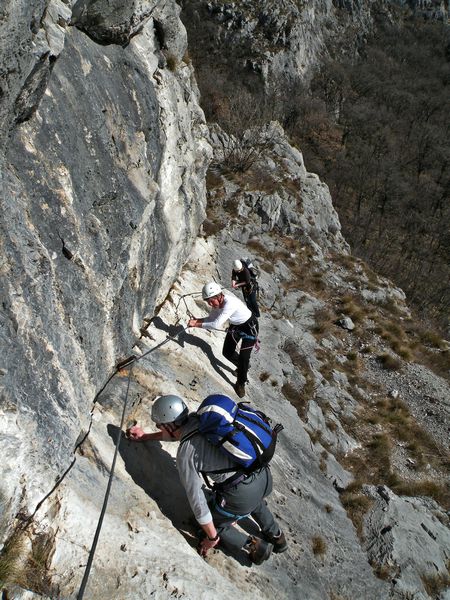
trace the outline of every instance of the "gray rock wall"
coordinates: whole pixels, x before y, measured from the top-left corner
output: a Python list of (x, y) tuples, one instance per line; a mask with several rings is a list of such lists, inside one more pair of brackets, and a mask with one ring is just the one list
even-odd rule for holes
[(71, 463), (77, 437), (89, 428), (91, 402), (119, 359), (128, 355), (145, 317), (152, 316), (155, 306), (163, 300), (185, 260), (205, 212), (204, 176), (210, 152), (191, 67), (182, 61), (187, 38), (175, 2), (142, 2), (105, 8), (108, 3), (89, 2), (70, 4), (52, 0), (47, 3), (11, 3), (2, 8), (6, 33), (1, 52), (10, 68), (2, 80), (3, 100), (0, 114), (6, 133), (1, 161), (1, 298), (2, 383), (0, 449), (3, 458), (2, 495), (8, 500), (2, 529), (20, 509), (27, 515)]
[(364, 2), (333, 0), (318, 0), (307, 2), (300, 2), (293, 0), (264, 0), (257, 2), (250, 0), (226, 3), (216, 0), (184, 0), (182, 18), (188, 30), (191, 50), (197, 67), (207, 67), (198, 79), (207, 78), (209, 69), (216, 71), (218, 77), (233, 82), (241, 82), (244, 88), (258, 89), (276, 93), (283, 99), (286, 86), (308, 80), (314, 68), (323, 57), (337, 51), (354, 54), (361, 42), (372, 28), (373, 22), (372, 8), (388, 5), (384, 0), (371, 0)]

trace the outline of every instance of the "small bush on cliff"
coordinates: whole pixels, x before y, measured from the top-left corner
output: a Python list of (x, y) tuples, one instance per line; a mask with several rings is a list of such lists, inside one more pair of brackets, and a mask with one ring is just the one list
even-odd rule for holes
[(312, 539), (312, 550), (314, 555), (322, 556), (326, 553), (327, 547), (325, 540), (320, 536), (319, 535), (315, 535)]

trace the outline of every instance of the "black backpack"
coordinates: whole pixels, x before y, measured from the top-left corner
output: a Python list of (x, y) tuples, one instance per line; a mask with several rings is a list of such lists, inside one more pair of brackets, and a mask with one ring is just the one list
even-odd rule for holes
[(242, 258), (240, 259), (244, 267), (246, 267), (250, 273), (252, 279), (256, 281), (258, 278), (260, 273), (258, 268), (255, 264), (254, 266), (252, 259), (248, 258), (244, 259)]

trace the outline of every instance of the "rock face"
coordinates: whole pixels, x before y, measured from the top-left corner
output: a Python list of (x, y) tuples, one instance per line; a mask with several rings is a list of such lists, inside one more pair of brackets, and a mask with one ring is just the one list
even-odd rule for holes
[[(54, 1), (46, 3), (13, 3), (2, 8), (9, 33), (2, 49), (11, 67), (3, 84), (2, 122), (9, 135), (2, 158), (1, 277), (2, 295), (2, 423), (1, 451), (7, 465), (2, 482), (2, 494), (10, 499), (6, 519), (20, 510), (29, 515), (38, 501), (69, 466), (78, 436), (89, 428), (91, 403), (115, 363), (129, 351), (130, 343), (156, 305), (162, 301), (185, 260), (204, 215), (204, 176), (210, 152), (191, 68), (181, 60), (187, 39), (175, 3), (140, 2), (138, 7), (107, 10), (98, 3), (76, 3), (72, 10), (68, 4)], [(167, 56), (173, 56), (170, 70), (167, 66)], [(104, 16), (99, 23), (96, 9)]]
[[(291, 146), (278, 122), (249, 130), (240, 142), (217, 127), (206, 128), (176, 2), (111, 0), (5, 2), (0, 10), (2, 74), (1, 219), (1, 332), (2, 348), (0, 417), (2, 570), (9, 560), (14, 567), (5, 577), (5, 594), (15, 598), (76, 598), (103, 502), (125, 399), (127, 420), (151, 429), (151, 403), (159, 393), (180, 393), (193, 411), (209, 392), (233, 394), (233, 368), (221, 355), (223, 333), (183, 329), (189, 317), (207, 313), (198, 291), (208, 279), (228, 285), (234, 258), (252, 256), (260, 268), (261, 350), (252, 356), (246, 399), (285, 425), (272, 465), (275, 489), (268, 500), (288, 537), (289, 550), (256, 568), (245, 559), (214, 551), (205, 562), (196, 552), (196, 530), (175, 466), (176, 444), (121, 442), (112, 490), (85, 597), (95, 600), (169, 598), (218, 599), (384, 599), (427, 598), (426, 578), (434, 576), (443, 590), (450, 547), (448, 513), (428, 494), (441, 492), (446, 470), (450, 389), (447, 379), (407, 360), (408, 353), (386, 328), (407, 340), (401, 325), (411, 321), (403, 293), (350, 255), (326, 184), (306, 169), (301, 152)], [(338, 14), (368, 23), (371, 2), (244, 2), (182, 2), (200, 20), (205, 12), (222, 27), (211, 39), (235, 43), (243, 54), (251, 35), (271, 44), (259, 55), (250, 53), (251, 68), (274, 78), (282, 71), (306, 73), (322, 50), (324, 24), (339, 32)], [(227, 152), (248, 139), (264, 140), (263, 150), (241, 171), (227, 169)], [(135, 364), (114, 374), (116, 362), (133, 352)], [(389, 456), (372, 456), (389, 432)], [(398, 422), (417, 439), (394, 438)], [(381, 365), (387, 353), (398, 371), (385, 371)], [(432, 443), (418, 428), (408, 409), (432, 436)], [(256, 523), (248, 521), (242, 527), (257, 534)]]
[(360, 2), (336, 0), (301, 2), (290, 0), (263, 0), (257, 3), (250, 0), (225, 3), (218, 0), (189, 0), (183, 3), (182, 19), (188, 29), (192, 52), (200, 68), (214, 69), (220, 82), (221, 76), (243, 82), (244, 87), (260, 87), (266, 91), (274, 91), (281, 95), (292, 83), (309, 79), (312, 68), (334, 47), (343, 52), (354, 52), (370, 30), (373, 22), (372, 8), (384, 7), (390, 3), (376, 1)]

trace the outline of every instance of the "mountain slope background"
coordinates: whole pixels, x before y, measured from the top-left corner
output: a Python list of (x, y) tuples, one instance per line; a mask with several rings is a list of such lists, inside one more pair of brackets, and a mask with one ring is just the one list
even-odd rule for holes
[(441, 15), (444, 22), (412, 17), (411, 6), (398, 8), (392, 3), (337, 3), (336, 14), (331, 13), (328, 6), (300, 6), (294, 1), (275, 7), (270, 3), (241, 3), (225, 8), (222, 2), (187, 2), (181, 15), (189, 31), (190, 45), (207, 118), (234, 133), (245, 128), (247, 122), (262, 122), (275, 118), (279, 120), (295, 145), (301, 148), (309, 167), (327, 182), (340, 215), (345, 235), (355, 254), (402, 287), (421, 318), (448, 336), (450, 247), (448, 238), (449, 206), (449, 135), (448, 102), (450, 76), (448, 14)]
[[(198, 299), (202, 284), (211, 278), (229, 286), (232, 260), (250, 255), (261, 268), (261, 350), (253, 355), (246, 399), (286, 425), (272, 467), (276, 487), (270, 501), (289, 538), (289, 551), (256, 569), (240, 558), (213, 551), (206, 562), (196, 554), (195, 528), (174, 466), (175, 445), (121, 443), (112, 491), (87, 590), (89, 598), (228, 598), (237, 594), (244, 598), (444, 598), (449, 586), (449, 418), (448, 345), (417, 322), (401, 290), (350, 253), (327, 185), (311, 172), (272, 110), (255, 101), (270, 81), (311, 80), (312, 67), (330, 54), (327, 44), (353, 34), (344, 54), (355, 56), (374, 26), (374, 12), (395, 10), (388, 3), (262, 3), (259, 16), (253, 3), (156, 3), (86, 2), (24, 3), (18, 13), (7, 3), (2, 16), (5, 64), (12, 65), (3, 76), (2, 227), (3, 343), (1, 448), (3, 459), (0, 575), (5, 596), (15, 598), (71, 598), (77, 595), (103, 500), (124, 402), (128, 398), (126, 419), (150, 428), (150, 404), (159, 393), (179, 393), (193, 410), (212, 391), (233, 395), (231, 367), (221, 356), (223, 333), (183, 329), (190, 315), (205, 315), (206, 305)], [(202, 53), (186, 18), (187, 10), (202, 23), (206, 8), (222, 29), (205, 28), (211, 35), (208, 56), (226, 55), (227, 43), (233, 47), (232, 64), (243, 69), (230, 98), (225, 66), (217, 71), (221, 103), (208, 105), (196, 86), (203, 83), (191, 43)], [(115, 372), (115, 364), (132, 352), (138, 359), (133, 367)], [(256, 31), (270, 47), (247, 54)], [(187, 34), (179, 18), (181, 8)]]

